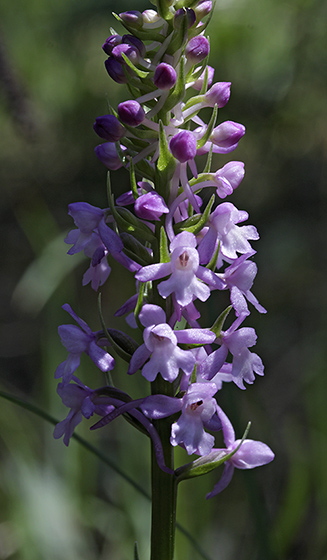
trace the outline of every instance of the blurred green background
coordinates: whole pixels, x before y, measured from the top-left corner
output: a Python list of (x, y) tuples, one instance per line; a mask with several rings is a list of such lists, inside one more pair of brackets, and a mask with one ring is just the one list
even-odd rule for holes
[[(216, 169), (232, 158), (246, 162), (246, 177), (230, 201), (250, 214), (249, 223), (257, 226), (262, 238), (255, 245), (259, 273), (253, 291), (269, 312), (265, 317), (254, 312), (246, 323), (258, 330), (257, 352), (265, 363), (266, 375), (244, 391), (226, 386), (219, 401), (241, 435), (249, 419), (253, 422), (249, 437), (267, 442), (277, 454), (274, 463), (253, 471), (236, 471), (232, 484), (217, 498), (206, 502), (204, 498), (221, 473), (182, 483), (179, 494), (178, 519), (195, 537), (213, 560), (327, 560), (327, 294), (326, 290), (327, 186), (326, 161), (327, 139), (327, 3), (322, 0), (218, 0), (209, 29), (212, 65), (216, 68), (215, 81), (232, 81), (232, 98), (219, 117), (244, 123), (248, 132), (231, 157), (215, 156)], [(69, 202), (84, 201), (105, 208), (106, 171), (92, 152), (98, 140), (91, 126), (96, 117), (107, 112), (108, 99), (113, 106), (128, 96), (125, 89), (109, 80), (104, 68), (101, 46), (114, 22), (110, 11), (151, 8), (147, 1), (121, 0), (118, 7), (111, 0), (12, 0), (0, 4), (0, 156), (1, 200), (0, 388), (31, 401), (61, 419), (67, 412), (56, 393), (55, 368), (67, 355), (57, 336), (57, 325), (70, 321), (60, 306), (67, 301), (95, 330), (100, 327), (96, 310), (96, 295), (89, 286), (81, 288), (81, 276), (88, 264), (85, 260), (66, 256), (65, 233), (73, 226), (66, 209)], [(141, 559), (149, 558), (150, 504), (116, 474), (73, 441), (68, 448), (52, 438), (53, 426), (2, 399), (0, 410), (0, 560), (131, 560), (134, 540), (138, 539)], [(149, 466), (148, 443), (122, 420), (99, 433), (89, 433), (87, 421), (77, 429), (148, 490)], [(114, 320), (114, 311), (134, 292), (133, 281), (120, 277), (121, 269), (115, 266), (103, 294), (106, 323), (124, 329), (124, 320)], [(118, 365), (114, 381), (137, 398), (146, 390), (140, 375), (126, 380), (122, 366)], [(201, 557), (178, 532), (176, 560), (196, 560)], [(104, 381), (86, 357), (78, 373), (93, 388)], [(114, 190), (122, 193), (127, 187), (127, 172), (113, 173)], [(221, 311), (221, 303), (217, 300), (206, 312), (209, 320)]]

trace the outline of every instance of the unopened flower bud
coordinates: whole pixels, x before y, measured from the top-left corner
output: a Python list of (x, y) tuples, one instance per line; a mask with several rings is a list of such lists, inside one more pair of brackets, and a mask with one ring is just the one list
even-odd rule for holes
[[(201, 91), (204, 81), (206, 69), (202, 72), (202, 73), (200, 77), (196, 80), (192, 86), (195, 90)], [(210, 87), (212, 83), (214, 74), (214, 68), (208, 65), (206, 68), (207, 68), (207, 86)]]
[(133, 46), (130, 44), (125, 43), (121, 43), (112, 49), (112, 53), (111, 54), (116, 60), (122, 64), (126, 64), (122, 56), (122, 53), (134, 63), (134, 64), (138, 62), (139, 57), (139, 53), (137, 49)]
[(175, 11), (173, 23), (175, 29), (180, 29), (183, 23), (184, 18), (186, 18), (187, 22), (187, 28), (189, 28), (193, 26), (196, 20), (196, 16), (194, 10), (189, 8), (181, 8)]
[(201, 0), (194, 8), (197, 20), (200, 20), (211, 12), (212, 8), (212, 1), (210, 0)]
[(118, 155), (115, 145), (115, 143), (111, 142), (107, 142), (96, 146), (95, 151), (96, 155), (101, 162), (107, 167), (111, 170), (116, 170), (122, 167), (122, 163)]
[(151, 9), (148, 9), (142, 12), (142, 14), (143, 20), (145, 24), (152, 24), (157, 22), (161, 19), (159, 15), (156, 11)]
[(122, 38), (120, 35), (116, 34), (117, 35), (112, 35), (107, 38), (105, 42), (102, 46), (102, 48), (106, 54), (111, 55), (112, 49), (118, 45), (122, 42)]
[(185, 50), (185, 54), (187, 58), (191, 63), (195, 64), (201, 61), (206, 58), (209, 53), (209, 43), (205, 36), (196, 36), (191, 39), (186, 46)]
[(156, 192), (152, 191), (142, 195), (137, 198), (134, 205), (134, 210), (136, 215), (140, 218), (146, 220), (159, 220), (163, 213), (168, 213), (169, 210), (163, 198)]
[(175, 69), (169, 64), (162, 62), (157, 67), (154, 74), (154, 83), (157, 88), (164, 90), (168, 90), (172, 88), (175, 84), (177, 79), (177, 75)]
[(134, 28), (139, 29), (143, 26), (143, 18), (141, 12), (140, 12), (136, 10), (131, 10), (119, 14), (119, 16), (125, 23)]
[(183, 163), (194, 158), (196, 154), (197, 148), (197, 142), (194, 134), (190, 131), (185, 130), (175, 135), (170, 141), (169, 147), (172, 155), (182, 163)]
[(121, 63), (111, 56), (105, 61), (105, 66), (108, 73), (111, 78), (116, 82), (120, 84), (122, 84), (127, 83), (128, 79), (125, 74)]
[(107, 114), (103, 116), (97, 117), (94, 123), (93, 127), (95, 131), (100, 137), (105, 139), (111, 142), (115, 142), (120, 140), (125, 133), (125, 129), (114, 115)]
[(143, 42), (138, 38), (133, 35), (127, 34), (122, 36), (122, 42), (131, 46), (137, 50), (142, 58), (145, 56), (146, 52), (145, 46)]
[(230, 97), (230, 90), (231, 82), (216, 82), (206, 93), (204, 96), (205, 102), (207, 106), (214, 107), (217, 103), (217, 107), (220, 108), (224, 107), (227, 103)]
[(222, 178), (228, 181), (231, 186), (233, 190), (237, 188), (241, 182), (244, 176), (245, 172), (244, 167), (244, 163), (239, 161), (230, 161), (215, 173), (216, 180)]
[(225, 121), (216, 127), (213, 131), (210, 137), (211, 142), (216, 145), (222, 148), (227, 149), (234, 149), (237, 145), (240, 139), (244, 136), (245, 132), (245, 128), (242, 124), (231, 121)]
[(131, 127), (135, 127), (142, 123), (145, 117), (145, 112), (141, 105), (135, 100), (129, 100), (119, 104), (117, 109), (119, 117), (123, 123)]

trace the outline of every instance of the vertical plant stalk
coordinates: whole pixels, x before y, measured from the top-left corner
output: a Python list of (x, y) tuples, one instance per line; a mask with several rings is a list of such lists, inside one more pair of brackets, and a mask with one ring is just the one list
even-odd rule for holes
[[(158, 465), (154, 451), (154, 447), (151, 443), (152, 450), (151, 460), (152, 511), (151, 538), (151, 560), (173, 560), (174, 554), (176, 519), (177, 487), (176, 477), (174, 473), (170, 474), (163, 472)], [(171, 427), (171, 423), (168, 419), (155, 422), (156, 427), (162, 443), (166, 466), (174, 470), (174, 461), (173, 448), (170, 443)], [(170, 394), (172, 388), (170, 384), (158, 378), (153, 384), (152, 390), (152, 394)]]

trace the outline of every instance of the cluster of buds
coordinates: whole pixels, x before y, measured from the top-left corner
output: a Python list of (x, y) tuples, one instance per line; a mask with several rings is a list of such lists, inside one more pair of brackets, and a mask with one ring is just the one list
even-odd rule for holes
[[(64, 308), (78, 324), (59, 326), (60, 338), (70, 355), (56, 370), (56, 377), (62, 379), (57, 390), (63, 402), (70, 410), (67, 418), (56, 426), (55, 438), (63, 437), (66, 445), (82, 417), (101, 416), (91, 429), (103, 427), (120, 415), (127, 415), (129, 422), (146, 432), (152, 440), (158, 464), (165, 472), (171, 472), (164, 459), (163, 446), (157, 428), (159, 421), (171, 423), (170, 445), (183, 447), (188, 455), (196, 454), (200, 457), (174, 471), (179, 480), (207, 472), (224, 462), (224, 473), (208, 497), (212, 497), (227, 486), (235, 468), (253, 468), (270, 462), (275, 455), (265, 443), (243, 438), (237, 441), (230, 421), (219, 405), (219, 394), (225, 383), (234, 383), (241, 389), (254, 382), (255, 375), (263, 375), (264, 369), (260, 356), (250, 350), (257, 343), (254, 328), (241, 326), (250, 313), (248, 303), (260, 313), (267, 312), (251, 291), (257, 268), (252, 259), (255, 252), (250, 244), (259, 237), (255, 226), (242, 225), (248, 218), (248, 213), (223, 200), (239, 187), (244, 175), (244, 163), (232, 160), (212, 172), (212, 154), (227, 154), (234, 151), (246, 130), (242, 124), (230, 120), (217, 123), (218, 111), (226, 105), (230, 96), (230, 82), (214, 82), (214, 69), (208, 65), (209, 42), (204, 33), (211, 16), (212, 4), (211, 0), (157, 0), (157, 10), (130, 11), (114, 16), (127, 33), (121, 36), (113, 30), (102, 46), (106, 54), (105, 67), (111, 79), (127, 88), (131, 97), (95, 120), (94, 131), (105, 141), (95, 148), (96, 157), (111, 171), (124, 167), (129, 176), (130, 190), (116, 198), (108, 180), (108, 208), (101, 209), (84, 202), (70, 203), (69, 212), (77, 226), (66, 237), (70, 255), (82, 251), (92, 260), (82, 279), (97, 292), (111, 274), (107, 258), (117, 260), (135, 279), (136, 291), (115, 314), (125, 316), (129, 325), (141, 331), (144, 341), (140, 344), (123, 332), (107, 327), (101, 314), (102, 330), (95, 332), (66, 304)], [(109, 372), (116, 366), (111, 351), (127, 361), (126, 374), (144, 376), (152, 385), (151, 393), (138, 400), (110, 384), (94, 389), (85, 386), (75, 375), (82, 353), (86, 353), (102, 372)], [(222, 310), (213, 325), (203, 327), (196, 300), (208, 301), (212, 291), (229, 291), (230, 305)], [(203, 108), (212, 108), (209, 123), (205, 123), (200, 116)], [(214, 432), (221, 432), (226, 447), (216, 447)], [(212, 196), (205, 206), (201, 194), (209, 187)], [(203, 168), (199, 170), (195, 157), (207, 154)], [(224, 325), (230, 313), (235, 315), (228, 328)]]

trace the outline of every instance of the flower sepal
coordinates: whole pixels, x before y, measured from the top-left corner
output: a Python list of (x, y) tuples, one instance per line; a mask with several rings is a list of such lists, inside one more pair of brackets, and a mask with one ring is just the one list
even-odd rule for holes
[(214, 450), (208, 454), (180, 467), (175, 470), (176, 482), (178, 483), (184, 480), (204, 475), (212, 471), (230, 459), (240, 448), (247, 436), (252, 422), (248, 422), (246, 429), (239, 444), (230, 452), (219, 449), (220, 450)]

